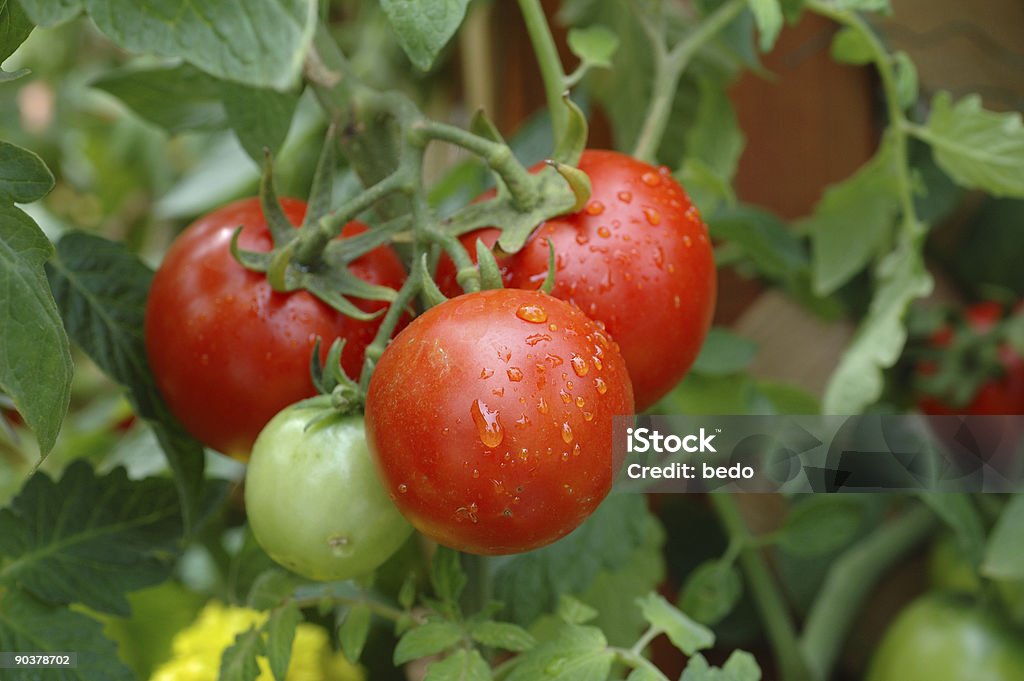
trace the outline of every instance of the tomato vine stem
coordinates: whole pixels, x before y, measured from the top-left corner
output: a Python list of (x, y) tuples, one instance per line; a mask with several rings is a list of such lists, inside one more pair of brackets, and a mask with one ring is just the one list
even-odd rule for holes
[(543, 82), (555, 140), (561, 139), (568, 123), (568, 115), (562, 103), (562, 96), (567, 87), (567, 79), (540, 0), (519, 0), (519, 6), (537, 59)]

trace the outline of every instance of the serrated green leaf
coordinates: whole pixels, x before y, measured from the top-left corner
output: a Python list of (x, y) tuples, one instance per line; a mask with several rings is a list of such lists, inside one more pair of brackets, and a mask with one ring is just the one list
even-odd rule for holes
[(343, 653), (350, 662), (356, 663), (360, 658), (369, 634), (372, 614), (368, 605), (358, 603), (350, 608), (339, 630), (339, 642)]
[(567, 37), (568, 45), (573, 54), (589, 65), (599, 67), (610, 67), (614, 56), (619, 46), (619, 39), (616, 33), (603, 25), (595, 25), (584, 28), (573, 28), (569, 30)]
[(33, 22), (41, 26), (49, 26), (64, 22), (72, 18), (82, 11), (84, 7), (84, 0), (14, 0), (22, 6), (26, 13)]
[(238, 3), (228, 2), (197, 3), (186, 0), (83, 0), (89, 15), (104, 34), (120, 46), (132, 52), (183, 59), (213, 76), (259, 87), (285, 89), (296, 84), (315, 29), (317, 3), (312, 0), (250, 0)]
[(174, 488), (169, 480), (154, 478), (130, 482), (121, 467), (102, 477), (96, 477), (88, 463), (79, 459), (68, 466), (58, 483), (38, 471), (27, 482), (8, 508), (0, 509), (0, 554), (9, 559), (0, 572), (0, 583), (17, 584), (45, 602), (57, 604), (82, 603), (95, 610), (125, 616), (130, 612), (124, 593), (160, 582), (168, 577), (180, 548), (182, 525)]
[(802, 241), (775, 216), (761, 209), (746, 205), (741, 205), (721, 210), (709, 219), (709, 228), (713, 237), (740, 246), (761, 274), (776, 280), (788, 281), (809, 270), (809, 260), (806, 248)]
[(265, 159), (264, 150), (268, 150), (275, 155), (287, 136), (298, 101), (297, 95), (265, 88), (256, 88), (226, 82), (223, 88), (223, 104), (227, 113), (228, 123), (251, 158), (262, 168)]
[(218, 677), (218, 681), (255, 681), (260, 672), (258, 658), (265, 655), (266, 650), (261, 628), (254, 626), (248, 630), (237, 635), (232, 645), (225, 649), (222, 655)]
[(985, 554), (986, 531), (980, 514), (967, 494), (923, 494), (918, 495), (954, 533), (961, 552), (974, 569), (981, 564)]
[(680, 595), (678, 603), (680, 610), (700, 623), (709, 626), (714, 626), (733, 610), (742, 594), (742, 580), (735, 566), (713, 559), (698, 566), (687, 578)]
[(900, 108), (907, 109), (913, 106), (917, 101), (919, 93), (919, 81), (916, 67), (906, 52), (898, 51), (893, 55), (897, 97)]
[(400, 665), (415, 659), (437, 654), (447, 650), (455, 645), (462, 639), (463, 633), (462, 628), (457, 624), (447, 621), (432, 621), (412, 629), (405, 633), (399, 641), (394, 651), (393, 660), (395, 665)]
[(783, 17), (782, 10), (779, 0), (747, 0), (754, 16), (760, 35), (759, 43), (762, 52), (769, 52), (774, 45), (783, 24)]
[(602, 631), (594, 627), (565, 624), (548, 640), (520, 656), (520, 661), (508, 676), (506, 681), (607, 681), (615, 654), (608, 649), (606, 640)]
[(294, 592), (297, 585), (302, 583), (302, 580), (291, 573), (276, 567), (262, 572), (253, 582), (246, 600), (248, 606), (257, 610), (267, 610), (277, 607), (287, 599)]
[(50, 286), (70, 336), (103, 371), (130, 391), (133, 404), (138, 414), (150, 422), (166, 456), (178, 489), (187, 528), (191, 531), (198, 517), (203, 492), (204, 453), (202, 446), (185, 432), (160, 398), (148, 366), (143, 337), (146, 298), (153, 274), (151, 270), (121, 244), (80, 232), (69, 232), (57, 243), (57, 256), (47, 266)]
[(792, 509), (776, 537), (779, 544), (791, 553), (800, 556), (820, 555), (832, 552), (848, 544), (858, 533), (864, 521), (866, 509), (863, 503), (856, 499), (833, 495), (812, 497)]
[(702, 215), (715, 215), (720, 209), (723, 204), (735, 204), (736, 196), (731, 184), (703, 161), (695, 157), (688, 157), (676, 172), (675, 177), (684, 188), (692, 202), (698, 209)]
[(1016, 494), (1003, 511), (988, 541), (982, 566), (982, 573), (991, 578), (1020, 580), (1024, 579), (1024, 494)]
[(559, 598), (557, 614), (564, 621), (570, 624), (577, 625), (589, 622), (596, 618), (598, 614), (597, 610), (577, 599), (567, 594), (562, 594)]
[(468, 651), (463, 648), (452, 653), (442, 660), (432, 663), (428, 668), (423, 681), (491, 681), (492, 677), (491, 669), (477, 650)]
[(870, 42), (863, 32), (853, 27), (844, 27), (835, 34), (832, 42), (830, 51), (832, 58), (839, 62), (857, 65), (863, 65), (871, 62), (875, 56)]
[(690, 370), (701, 374), (713, 376), (731, 374), (741, 371), (749, 365), (757, 353), (757, 346), (754, 342), (737, 335), (722, 327), (715, 327), (710, 330), (697, 358)]
[(30, 203), (43, 197), (54, 187), (54, 177), (43, 161), (33, 152), (8, 142), (0, 141), (0, 203)]
[(497, 567), (493, 575), (495, 597), (505, 604), (505, 613), (509, 620), (522, 626), (528, 626), (542, 614), (556, 609), (561, 594), (583, 594), (601, 571), (621, 569), (627, 565), (636, 550), (645, 546), (647, 542), (650, 514), (642, 498), (637, 495), (615, 495), (606, 499), (583, 525), (565, 538), (547, 547), (511, 557)]
[(722, 668), (727, 675), (728, 681), (760, 681), (762, 675), (761, 670), (753, 655), (745, 651), (739, 650), (735, 650), (730, 656)]
[(902, 245), (878, 266), (878, 285), (866, 317), (840, 361), (828, 384), (823, 402), (823, 414), (857, 414), (881, 395), (883, 384), (882, 370), (893, 366), (901, 354), (907, 335), (904, 319), (911, 301), (931, 293), (933, 282), (923, 263), (919, 250), (911, 245)]
[(224, 83), (187, 64), (150, 68), (127, 68), (107, 72), (92, 82), (93, 86), (110, 94), (118, 99), (138, 116), (172, 133), (190, 130), (209, 130), (223, 128), (228, 122), (221, 96)]
[(6, 670), (4, 679), (44, 679), (48, 681), (135, 681), (134, 673), (120, 660), (115, 643), (103, 636), (101, 624), (92, 618), (64, 607), (49, 607), (16, 587), (7, 591), (0, 603), (0, 650), (9, 651), (56, 653), (77, 652), (77, 664), (76, 668), (48, 669), (30, 677)]
[(290, 663), (293, 643), (297, 626), (304, 619), (297, 605), (291, 603), (272, 614), (264, 626), (267, 636), (265, 648), (269, 666), (276, 681), (286, 681), (287, 672)]
[(399, 43), (413, 64), (421, 70), (426, 71), (431, 68), (438, 56), (462, 23), (469, 0), (381, 0), (381, 5), (398, 39)]
[(441, 545), (437, 550), (432, 560), (430, 578), (436, 596), (443, 601), (457, 602), (466, 584), (467, 578), (460, 562), (459, 553)]
[(815, 207), (813, 215), (799, 223), (811, 236), (813, 277), (815, 291), (822, 296), (832, 293), (866, 266), (891, 239), (891, 232), (900, 207), (897, 178), (899, 160), (896, 155), (894, 143), (884, 142), (873, 158), (847, 179), (829, 187)]
[(662, 597), (655, 593), (651, 593), (637, 601), (648, 622), (653, 626), (664, 631), (673, 644), (687, 655), (693, 655), (700, 650), (711, 648), (714, 644), (715, 638), (712, 631), (684, 614), (674, 607)]
[(920, 138), (932, 145), (937, 164), (959, 184), (965, 187), (981, 189), (996, 196), (1024, 197), (1024, 130), (1020, 112), (998, 113), (984, 110), (978, 95), (968, 95), (953, 105), (950, 93), (943, 92), (936, 95), (932, 102), (932, 110), (925, 127), (916, 131)]
[(679, 681), (720, 681), (720, 675), (716, 677), (715, 673), (717, 669), (711, 667), (704, 656), (698, 653), (697, 655), (691, 656)]
[(474, 640), (486, 646), (514, 652), (521, 652), (529, 649), (536, 645), (536, 640), (523, 628), (510, 623), (491, 621), (485, 621), (473, 626), (470, 633)]
[(687, 158), (697, 158), (704, 162), (714, 173), (728, 184), (734, 178), (745, 143), (745, 137), (739, 125), (734, 108), (720, 79), (709, 76), (703, 76), (698, 79), (699, 98), (693, 122), (687, 131), (684, 139)]
[(626, 680), (627, 681), (668, 681), (667, 677), (646, 667), (639, 667), (632, 670)]
[(24, 42), (33, 29), (34, 26), (17, 0), (0, 0), (0, 65)]
[(0, 317), (7, 321), (0, 325), (0, 389), (12, 399), (19, 412), (36, 435), (42, 454), (52, 450), (70, 401), (70, 390), (73, 368), (68, 339), (46, 280), (43, 265), (53, 252), (53, 247), (30, 217), (12, 205), (0, 201), (0, 292)]

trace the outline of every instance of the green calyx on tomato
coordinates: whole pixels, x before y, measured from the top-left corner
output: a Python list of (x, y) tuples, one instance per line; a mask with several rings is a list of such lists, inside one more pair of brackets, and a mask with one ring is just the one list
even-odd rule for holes
[(285, 409), (268, 423), (255, 443), (246, 473), (245, 500), (249, 524), (257, 541), (276, 562), (305, 577), (320, 580), (348, 579), (371, 573), (400, 548), (412, 529), (390, 500), (377, 475), (367, 447), (363, 417), (326, 412), (299, 404)]
[[(649, 407), (679, 382), (694, 361), (710, 327), (716, 300), (716, 273), (707, 228), (685, 192), (665, 168), (657, 168), (615, 151), (585, 150), (578, 165), (590, 178), (592, 195), (581, 211), (547, 220), (539, 226), (519, 252), (498, 256), (505, 286), (537, 290), (545, 279), (550, 244), (557, 255), (553, 295), (576, 305), (588, 316), (603, 323), (621, 348), (633, 385), (638, 411)], [(441, 291), (452, 297), (460, 292), (453, 263), (445, 257), (439, 263), (437, 277)], [(477, 239), (492, 248), (501, 236), (497, 228), (483, 228), (460, 237), (471, 256), (475, 256)]]
[(369, 385), (366, 403), (367, 439), (386, 491), (415, 528), (442, 544), (474, 554), (501, 554), (527, 551), (555, 541), (577, 527), (606, 496), (621, 461), (613, 459), (612, 417), (633, 413), (633, 395), (625, 363), (614, 342), (601, 327), (572, 305), (537, 291), (498, 289), (462, 295), (431, 308), (402, 331), (381, 356)]
[[(256, 197), (234, 202), (196, 221), (175, 240), (153, 280), (146, 308), (145, 345), (157, 386), (172, 412), (192, 435), (209, 447), (245, 461), (262, 427), (285, 406), (316, 394), (309, 372), (310, 356), (318, 336), (329, 346), (336, 338), (346, 341), (340, 364), (351, 377), (360, 374), (366, 347), (373, 341), (381, 319), (361, 320), (345, 315), (303, 289), (283, 294), (273, 290), (263, 274), (244, 268), (231, 254), (232, 238), (246, 251), (269, 252), (273, 246), (272, 234)], [(356, 278), (378, 289), (398, 289), (406, 278), (405, 269), (394, 250), (380, 245), (348, 263), (347, 270)], [(284, 198), (279, 204), (293, 226), (301, 223), (306, 211), (305, 202)], [(378, 315), (388, 304), (382, 300), (354, 299), (352, 303), (365, 312)], [(350, 221), (342, 231), (342, 240), (366, 232), (366, 225)], [(326, 357), (327, 347), (321, 347), (321, 361)]]
[(1024, 647), (1021, 636), (996, 614), (982, 608), (967, 597), (934, 594), (920, 598), (905, 609), (890, 626), (874, 655), (866, 681), (1019, 681), (1024, 678)]

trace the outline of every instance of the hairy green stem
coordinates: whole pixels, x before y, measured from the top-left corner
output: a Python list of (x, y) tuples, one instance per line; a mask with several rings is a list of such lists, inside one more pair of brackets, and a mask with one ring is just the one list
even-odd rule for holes
[(568, 121), (568, 115), (562, 100), (562, 95), (566, 88), (566, 78), (554, 39), (552, 35), (543, 9), (539, 0), (519, 0), (519, 5), (539, 65), (556, 142), (563, 137)]
[(459, 239), (437, 228), (429, 227), (424, 234), (425, 238), (440, 246), (450, 257), (456, 269), (458, 283), (463, 286), (465, 292), (474, 292), (480, 290), (480, 278), (477, 269), (469, 255)]
[(815, 678), (823, 681), (829, 677), (847, 634), (869, 593), (883, 575), (898, 561), (928, 536), (934, 528), (936, 520), (930, 510), (923, 506), (918, 506), (896, 519), (887, 523), (846, 551), (831, 567), (825, 582), (810, 611), (800, 642), (800, 647)]
[(632, 155), (639, 159), (653, 163), (667, 126), (679, 81), (694, 54), (739, 14), (748, 4), (746, 0), (730, 0), (720, 6), (670, 51), (666, 50), (661, 26), (655, 26), (642, 18), (646, 30), (651, 39), (654, 52), (654, 81), (652, 87), (652, 95), (645, 118)]
[(732, 541), (741, 543), (743, 547), (740, 552), (739, 560), (776, 658), (782, 681), (812, 681), (811, 673), (801, 651), (794, 624), (786, 604), (767, 566), (761, 556), (754, 540), (733, 498), (727, 493), (713, 493), (708, 496), (723, 526)]

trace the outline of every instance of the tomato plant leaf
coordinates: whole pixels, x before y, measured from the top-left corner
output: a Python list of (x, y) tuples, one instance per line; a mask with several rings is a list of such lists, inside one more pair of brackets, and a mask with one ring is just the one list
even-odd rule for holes
[(93, 86), (114, 96), (140, 117), (172, 133), (188, 130), (206, 130), (223, 128), (227, 123), (227, 116), (221, 97), (224, 83), (187, 64), (150, 68), (128, 68), (110, 71), (91, 82)]
[(218, 681), (255, 681), (260, 673), (258, 658), (265, 655), (266, 649), (262, 628), (254, 626), (248, 630), (237, 635), (232, 645), (223, 651), (218, 677)]
[(265, 159), (264, 150), (268, 149), (273, 154), (277, 154), (287, 135), (299, 98), (291, 92), (281, 92), (266, 88), (257, 88), (231, 83), (223, 83), (223, 102), (227, 113), (228, 121), (243, 147), (254, 161), (262, 168)]
[(592, 515), (574, 532), (548, 547), (502, 559), (495, 559), (493, 578), (496, 598), (505, 604), (504, 616), (516, 624), (527, 626), (543, 613), (554, 610), (561, 594), (583, 594), (601, 571), (621, 569), (628, 564), (634, 552), (647, 546), (649, 525), (656, 522), (638, 495), (615, 495), (605, 500)]
[(725, 375), (741, 371), (747, 367), (755, 357), (757, 350), (757, 345), (753, 342), (735, 334), (722, 327), (715, 327), (710, 330), (697, 358), (692, 366), (691, 370), (704, 375)]
[(296, 628), (303, 618), (298, 606), (291, 602), (286, 606), (274, 612), (267, 621), (264, 626), (267, 636), (265, 647), (269, 665), (275, 680), (280, 681), (285, 681), (291, 657), (293, 643), (295, 639)]
[(381, 0), (381, 5), (402, 48), (415, 66), (424, 71), (429, 70), (462, 22), (469, 4), (468, 0)]
[(0, 650), (46, 653), (76, 652), (76, 667), (47, 669), (35, 676), (19, 676), (16, 671), (3, 678), (43, 678), (56, 681), (93, 681), (98, 678), (107, 681), (132, 681), (137, 677), (119, 658), (115, 643), (104, 636), (101, 624), (90, 617), (63, 607), (52, 607), (40, 602), (21, 589), (11, 588), (3, 596), (0, 606)]
[(954, 533), (960, 550), (974, 568), (979, 567), (984, 557), (986, 533), (980, 513), (966, 494), (923, 493), (918, 495)]
[(536, 641), (532, 635), (523, 628), (513, 624), (493, 621), (483, 621), (473, 626), (470, 633), (474, 640), (486, 646), (516, 652), (521, 652), (529, 649), (536, 645)]
[(10, 559), (0, 571), (0, 583), (17, 584), (47, 603), (59, 604), (82, 603), (98, 611), (127, 616), (131, 612), (124, 593), (161, 582), (170, 575), (182, 535), (181, 518), (172, 482), (161, 478), (130, 481), (121, 467), (98, 478), (88, 463), (79, 459), (68, 466), (57, 483), (39, 471), (32, 476), (7, 508), (0, 510), (0, 554)]
[(43, 265), (53, 252), (53, 247), (30, 217), (16, 207), (0, 200), (0, 289), (5, 293), (0, 299), (0, 317), (7, 321), (0, 325), (0, 389), (10, 397), (27, 424), (35, 432), (42, 454), (48, 453), (53, 447), (70, 402), (70, 390), (73, 368), (68, 339), (46, 280)]
[(901, 108), (908, 109), (916, 103), (919, 95), (919, 81), (916, 67), (906, 52), (900, 51), (893, 54), (894, 69), (898, 102)]
[(133, 52), (180, 58), (217, 77), (261, 87), (285, 89), (296, 83), (315, 28), (317, 3), (312, 0), (252, 0), (242, 3), (198, 3), (185, 0), (84, 0), (89, 14), (103, 34), (125, 49)]
[(678, 603), (680, 610), (698, 622), (707, 626), (714, 626), (731, 612), (739, 600), (743, 590), (742, 580), (736, 568), (719, 560), (710, 560), (700, 565), (688, 576), (681, 593)]
[(932, 101), (932, 110), (925, 127), (913, 129), (917, 135), (932, 146), (937, 164), (958, 183), (964, 187), (981, 189), (995, 196), (1024, 197), (1024, 128), (1020, 112), (998, 113), (985, 110), (978, 95), (969, 95), (953, 105), (951, 94), (941, 91)]
[(395, 665), (401, 665), (413, 660), (440, 653), (452, 647), (462, 639), (463, 633), (462, 628), (457, 624), (447, 621), (432, 621), (407, 631), (400, 639), (394, 651), (393, 660)]
[(838, 9), (870, 12), (891, 13), (891, 0), (834, 0), (833, 4)]
[(540, 679), (547, 681), (605, 681), (608, 677), (615, 654), (609, 649), (603, 632), (595, 627), (563, 624), (545, 641), (531, 650), (521, 654), (520, 661), (507, 677), (507, 681), (536, 681)]
[(794, 506), (776, 536), (777, 542), (789, 552), (798, 556), (820, 555), (832, 552), (844, 546), (857, 536), (864, 522), (867, 509), (858, 498), (828, 495), (826, 496), (813, 496)]
[(931, 293), (933, 282), (924, 265), (920, 251), (911, 244), (902, 244), (882, 261), (877, 269), (878, 285), (866, 317), (841, 359), (827, 386), (823, 404), (823, 412), (829, 414), (856, 414), (880, 397), (883, 386), (882, 369), (892, 367), (899, 357), (907, 337), (904, 318), (911, 301)]
[(478, 651), (461, 649), (454, 652), (442, 660), (433, 662), (428, 668), (423, 681), (489, 681), (493, 678), (490, 667), (483, 658)]
[(898, 159), (895, 145), (884, 140), (882, 145), (874, 157), (849, 178), (828, 188), (816, 206), (813, 215), (799, 223), (811, 236), (813, 281), (815, 290), (821, 297), (832, 293), (865, 267), (887, 244), (900, 207), (897, 177)]
[(653, 626), (665, 632), (672, 643), (687, 655), (694, 655), (697, 651), (709, 648), (714, 645), (715, 637), (711, 630), (687, 616), (674, 607), (658, 594), (652, 592), (645, 597), (637, 601), (647, 621)]
[(0, 202), (29, 203), (42, 198), (54, 187), (53, 175), (42, 160), (34, 153), (16, 145), (0, 141)]
[(632, 670), (626, 680), (627, 681), (668, 681), (668, 678), (662, 674), (646, 667), (639, 667)]
[(739, 126), (734, 107), (728, 97), (720, 79), (705, 75), (697, 79), (699, 98), (694, 119), (685, 136), (685, 159), (696, 158), (702, 161), (728, 184), (735, 174), (745, 143), (745, 138)]
[(121, 244), (80, 232), (69, 232), (57, 243), (57, 256), (47, 267), (51, 287), (69, 333), (73, 339), (106, 374), (130, 390), (132, 402), (138, 414), (152, 425), (172, 471), (181, 499), (186, 526), (191, 531), (197, 521), (203, 494), (204, 453), (202, 446), (184, 431), (162, 401), (153, 381), (146, 357), (143, 336), (146, 299), (153, 274), (151, 270)]
[(783, 14), (779, 0), (747, 0), (753, 14), (760, 34), (759, 44), (762, 51), (767, 53), (773, 47), (783, 24)]
[(353, 663), (357, 663), (361, 656), (369, 634), (372, 613), (368, 605), (358, 604), (352, 607), (345, 613), (344, 620), (339, 629), (339, 641), (342, 651), (347, 659)]
[(461, 566), (458, 552), (443, 546), (438, 548), (432, 561), (430, 576), (432, 586), (437, 597), (445, 601), (455, 602), (459, 599), (467, 581), (467, 577)]
[(14, 0), (15, 4), (20, 4), (30, 19), (36, 24), (43, 26), (49, 26), (67, 21), (81, 12), (84, 7), (84, 0)]
[(856, 65), (863, 65), (871, 62), (874, 56), (871, 44), (868, 38), (863, 32), (852, 27), (844, 27), (836, 33), (831, 44), (830, 53), (833, 59), (839, 62)]
[(1016, 494), (1004, 509), (988, 541), (982, 566), (982, 571), (986, 576), (996, 579), (1024, 580), (1024, 494)]
[(598, 67), (610, 67), (614, 56), (619, 46), (619, 39), (615, 32), (602, 25), (594, 25), (584, 28), (573, 28), (568, 31), (567, 42), (572, 53), (589, 66)]
[(34, 26), (17, 0), (0, 0), (0, 65), (24, 42), (33, 29)]

